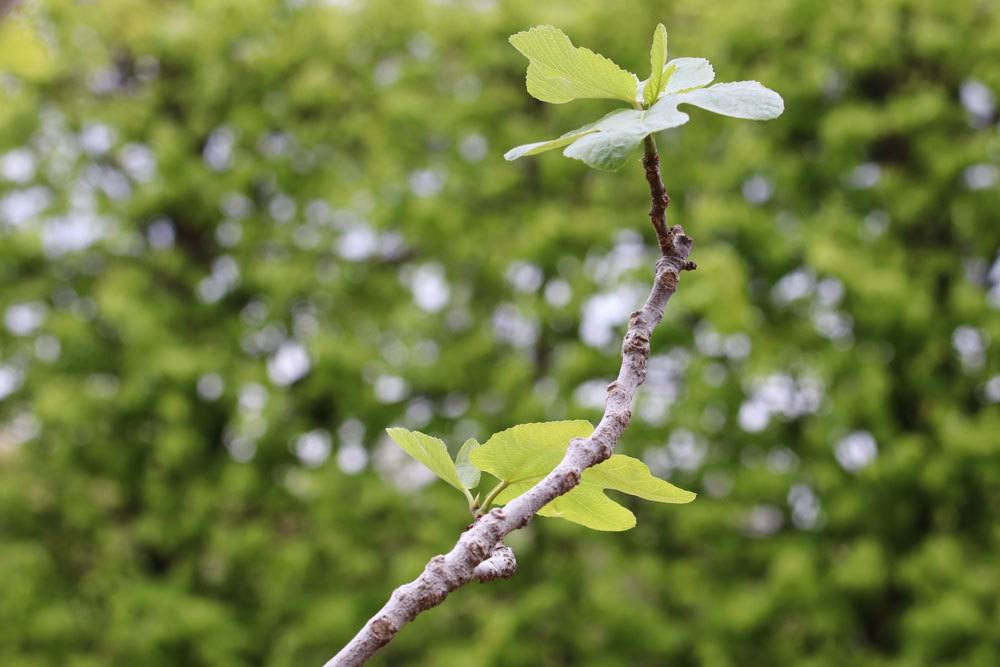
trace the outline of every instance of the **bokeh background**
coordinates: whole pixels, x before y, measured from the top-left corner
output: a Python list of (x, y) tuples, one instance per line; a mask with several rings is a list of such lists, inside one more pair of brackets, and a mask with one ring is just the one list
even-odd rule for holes
[(509, 33), (547, 22), (646, 77), (652, 28), (667, 24), (671, 55), (709, 57), (720, 81), (758, 79), (784, 95), (787, 112), (771, 123), (737, 121), (694, 109), (689, 125), (660, 135), (672, 220), (688, 227), (700, 269), (686, 276), (654, 340), (650, 375), (621, 448), (701, 497), (688, 507), (628, 502), (640, 524), (625, 534), (602, 534), (544, 518), (511, 537), (522, 570), (513, 581), (467, 587), (405, 629), (372, 664), (435, 666), (1000, 665), (1000, 270), (998, 94), (1000, 90), (1000, 7), (983, 0), (573, 1), (230, 0), (158, 2), (52, 0), (22, 4), (0, 28), (0, 665), (318, 666), (435, 553), (445, 552), (468, 521), (463, 499), (387, 443), (383, 428), (402, 424), (458, 443), (523, 421), (598, 417), (625, 320), (647, 289), (655, 255), (639, 158), (620, 173), (599, 173), (555, 153), (506, 164), (501, 153), (516, 144), (557, 136), (612, 109), (611, 101), (542, 105), (523, 90), (525, 61), (505, 42)]

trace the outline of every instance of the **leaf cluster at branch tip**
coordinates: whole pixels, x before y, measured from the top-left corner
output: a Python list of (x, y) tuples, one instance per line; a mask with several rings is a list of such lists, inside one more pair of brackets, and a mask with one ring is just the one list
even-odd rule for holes
[(667, 30), (659, 23), (654, 33), (650, 54), (651, 75), (643, 82), (607, 58), (582, 47), (575, 47), (566, 35), (553, 26), (537, 26), (511, 36), (511, 44), (529, 60), (526, 81), (528, 93), (541, 101), (559, 104), (578, 99), (597, 98), (614, 99), (626, 102), (631, 108), (610, 113), (598, 120), (554, 139), (521, 145), (506, 152), (505, 159), (512, 160), (564, 147), (563, 154), (599, 169), (618, 170), (647, 135), (688, 123), (689, 115), (678, 110), (679, 104), (690, 104), (719, 114), (745, 119), (766, 120), (778, 117), (785, 110), (781, 95), (755, 81), (711, 84), (715, 71), (705, 58), (676, 58), (667, 62)]

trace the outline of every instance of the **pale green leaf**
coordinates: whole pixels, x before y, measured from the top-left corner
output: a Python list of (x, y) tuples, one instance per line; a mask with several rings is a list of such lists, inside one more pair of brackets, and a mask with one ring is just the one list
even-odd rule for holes
[(685, 124), (690, 116), (677, 110), (675, 106), (659, 105), (659, 103), (647, 111), (631, 110), (622, 110), (609, 114), (586, 128), (599, 131), (582, 136), (563, 151), (565, 156), (581, 160), (592, 167), (612, 171), (621, 168), (648, 134)]
[(666, 69), (672, 69), (671, 75), (664, 78), (661, 94), (671, 94), (705, 86), (712, 82), (714, 78), (714, 70), (710, 62), (705, 58), (675, 58), (666, 64)]
[(609, 113), (597, 121), (572, 131), (551, 142), (540, 142), (519, 147), (508, 152), (505, 157), (511, 159), (536, 153), (570, 143), (564, 152), (567, 157), (578, 159), (595, 168), (609, 170), (619, 169), (648, 134), (684, 124), (689, 120), (689, 116), (677, 110), (675, 105), (657, 103), (648, 111), (625, 109)]
[(572, 439), (590, 436), (594, 428), (589, 422), (581, 420), (521, 424), (494, 434), (483, 445), (471, 453), (470, 460), (478, 468), (510, 484), (529, 479), (541, 479), (558, 464)]
[(449, 454), (445, 443), (439, 439), (419, 432), (397, 427), (385, 429), (390, 438), (412, 457), (424, 465), (440, 478), (465, 494), (465, 488), (460, 480), (456, 467)]
[(612, 171), (620, 168), (649, 132), (644, 125), (644, 112), (632, 109), (611, 112), (594, 123), (579, 129), (589, 131), (565, 149), (563, 155), (580, 160), (592, 167)]
[(743, 81), (737, 82), (716, 84), (712, 86), (674, 95), (664, 95), (657, 104), (671, 105), (675, 107), (680, 103), (692, 104), (713, 112), (742, 119), (767, 120), (780, 116), (784, 109), (784, 102), (779, 94), (755, 81)]
[(545, 141), (526, 144), (511, 149), (504, 154), (504, 158), (510, 162), (524, 156), (534, 155), (565, 146), (571, 143), (586, 134), (598, 131), (597, 129), (590, 128), (582, 130), (575, 130), (565, 134), (556, 139)]
[[(539, 511), (540, 516), (563, 518), (596, 530), (614, 531), (627, 530), (635, 525), (635, 517), (630, 511), (605, 495), (604, 489), (620, 491), (653, 501), (671, 503), (687, 503), (694, 499), (695, 494), (681, 489), (653, 476), (646, 465), (637, 459), (622, 455), (614, 455), (610, 459), (584, 471), (579, 485), (566, 494), (554, 500)], [(483, 470), (508, 483), (508, 487), (497, 496), (497, 503), (505, 503), (520, 495), (540, 480), (560, 462), (572, 438), (588, 436), (592, 431), (590, 423), (579, 421), (520, 425), (496, 434), (472, 454), (471, 461)]]
[(667, 32), (664, 25), (660, 22), (655, 29), (650, 54), (650, 77), (644, 82), (643, 93), (643, 104), (648, 107), (657, 99), (662, 88), (663, 78), (667, 55)]
[(631, 104), (635, 98), (638, 81), (636, 76), (624, 70), (607, 58), (582, 47), (575, 47), (567, 36), (559, 29), (548, 25), (541, 25), (513, 35), (509, 38), (510, 43), (529, 60), (526, 82), (529, 94), (542, 101), (559, 104), (577, 99), (592, 98), (620, 99)]
[(614, 455), (607, 460), (583, 472), (583, 482), (604, 488), (619, 491), (651, 501), (665, 503), (688, 503), (695, 499), (696, 494), (682, 489), (652, 475), (647, 465), (638, 459), (624, 455)]
[[(605, 531), (623, 531), (633, 528), (636, 524), (636, 518), (631, 511), (608, 497), (598, 486), (581, 484), (569, 492), (557, 498), (539, 510), (537, 515), (549, 518), (561, 518), (594, 530)], [(507, 503), (531, 488), (535, 482), (526, 482), (509, 487), (497, 496), (497, 503)]]
[(459, 479), (463, 486), (468, 489), (473, 489), (479, 485), (481, 474), (480, 470), (473, 465), (470, 460), (470, 454), (482, 445), (476, 439), (469, 438), (462, 446), (456, 456), (455, 465)]
[(600, 132), (587, 135), (570, 145), (564, 152), (565, 156), (580, 160), (594, 168), (611, 171), (619, 170), (643, 140), (647, 134), (640, 124), (628, 130)]
[(690, 118), (688, 114), (682, 112), (677, 109), (675, 104), (664, 104), (660, 102), (657, 103), (646, 112), (643, 119), (644, 125), (648, 132), (652, 133), (668, 129), (682, 125), (688, 122)]

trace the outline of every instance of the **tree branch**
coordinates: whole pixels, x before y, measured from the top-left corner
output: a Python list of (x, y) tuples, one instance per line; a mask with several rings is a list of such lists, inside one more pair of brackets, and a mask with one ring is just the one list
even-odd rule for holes
[(397, 588), (388, 601), (341, 651), (326, 663), (325, 667), (352, 667), (363, 664), (392, 639), (401, 628), (420, 613), (441, 603), (450, 592), (474, 580), (483, 582), (512, 576), (516, 570), (515, 554), (501, 541), (507, 534), (526, 525), (539, 509), (578, 485), (584, 470), (607, 459), (630, 422), (632, 404), (636, 390), (644, 382), (652, 332), (661, 320), (667, 303), (676, 290), (680, 272), (696, 268), (688, 258), (693, 243), (680, 226), (666, 228), (666, 208), (669, 201), (660, 176), (658, 155), (652, 137), (647, 137), (643, 161), (652, 201), (650, 215), (662, 253), (656, 264), (652, 289), (642, 308), (632, 313), (622, 347), (622, 362), (617, 379), (608, 385), (604, 414), (591, 436), (572, 440), (563, 459), (547, 476), (522, 495), (478, 518), (463, 534), (448, 554), (434, 556), (416, 579)]
[(517, 572), (517, 563), (513, 550), (501, 542), (494, 547), (490, 557), (475, 567), (473, 571), (473, 578), (482, 583), (499, 579), (509, 579)]
[(660, 170), (660, 161), (653, 135), (647, 135), (644, 140), (644, 150), (643, 165), (647, 181), (650, 189), (651, 205), (649, 216), (659, 242), (662, 254), (666, 255), (669, 250), (666, 244), (669, 238), (669, 234), (666, 227), (666, 209), (669, 203), (669, 199), (662, 181)]

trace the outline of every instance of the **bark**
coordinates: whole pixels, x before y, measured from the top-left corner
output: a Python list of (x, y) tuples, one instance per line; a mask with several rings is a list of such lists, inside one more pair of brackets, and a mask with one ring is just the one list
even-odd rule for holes
[(526, 525), (539, 509), (578, 485), (584, 470), (609, 458), (631, 419), (631, 408), (636, 391), (645, 379), (652, 332), (661, 320), (667, 303), (676, 290), (680, 272), (696, 268), (688, 258), (693, 243), (678, 224), (668, 229), (666, 225), (666, 208), (669, 201), (659, 172), (659, 159), (652, 137), (647, 137), (643, 161), (652, 201), (650, 216), (662, 254), (656, 263), (652, 289), (642, 308), (632, 313), (622, 346), (622, 362), (617, 379), (608, 385), (604, 414), (590, 438), (572, 440), (562, 461), (536, 485), (501, 508), (495, 508), (479, 518), (462, 534), (448, 554), (434, 556), (416, 579), (397, 588), (386, 603), (342, 650), (326, 663), (325, 667), (351, 667), (363, 664), (392, 639), (398, 631), (420, 613), (441, 603), (450, 592), (472, 581), (484, 582), (513, 576), (517, 567), (513, 552), (501, 542), (507, 534)]

